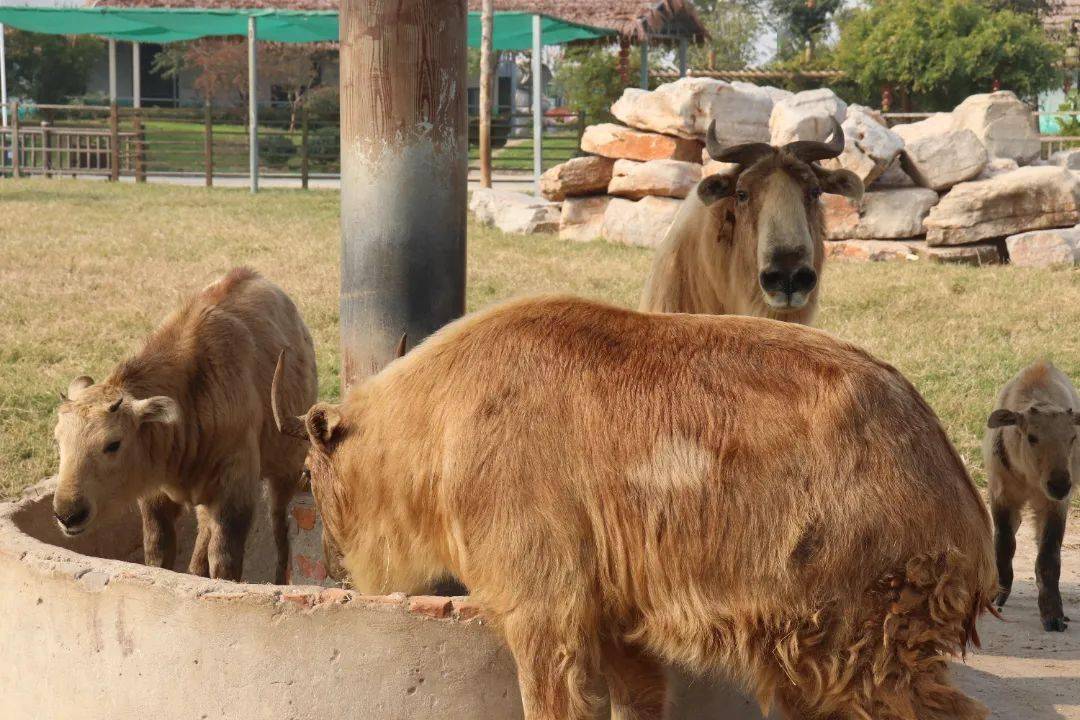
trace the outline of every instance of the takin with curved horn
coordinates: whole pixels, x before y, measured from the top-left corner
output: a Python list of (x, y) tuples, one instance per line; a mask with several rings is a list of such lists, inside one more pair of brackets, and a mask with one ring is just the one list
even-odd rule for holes
[(824, 220), (820, 197), (824, 193), (841, 194), (859, 200), (864, 192), (861, 180), (849, 170), (825, 170), (815, 162), (839, 156), (845, 146), (844, 132), (835, 119), (829, 142), (796, 141), (777, 148), (762, 142), (726, 145), (717, 137), (715, 119), (706, 133), (706, 147), (712, 159), (736, 165), (732, 171), (705, 177), (685, 199), (657, 253), (639, 305), (644, 311), (752, 315), (810, 325), (818, 307), (819, 280), (824, 264)]

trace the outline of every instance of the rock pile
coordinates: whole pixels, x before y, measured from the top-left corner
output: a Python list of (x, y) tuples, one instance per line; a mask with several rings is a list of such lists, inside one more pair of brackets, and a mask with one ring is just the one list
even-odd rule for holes
[(860, 207), (840, 196), (825, 196), (829, 257), (866, 260), (927, 260), (976, 264), (998, 263), (1010, 256), (1016, 265), (1080, 264), (1080, 174), (1080, 150), (1058, 152), (1047, 162), (1039, 160), (1040, 142), (1029, 108), (1008, 91), (971, 96), (950, 113), (938, 113), (923, 121), (892, 127), (873, 109), (845, 103), (828, 88), (794, 94), (774, 88), (706, 78), (684, 78), (651, 91), (628, 89), (611, 109), (618, 122), (587, 127), (580, 144), (586, 155), (549, 169), (540, 180), (546, 202), (521, 194), (485, 190), (474, 192), (472, 206), (478, 217), (511, 232), (558, 231), (562, 238), (578, 241), (599, 239), (651, 248), (661, 242), (681, 202), (703, 176), (732, 169), (710, 160), (702, 142), (713, 117), (722, 142), (769, 142), (777, 146), (796, 140), (825, 140), (835, 120), (842, 124), (847, 142), (843, 154), (825, 165), (854, 171), (868, 188)]

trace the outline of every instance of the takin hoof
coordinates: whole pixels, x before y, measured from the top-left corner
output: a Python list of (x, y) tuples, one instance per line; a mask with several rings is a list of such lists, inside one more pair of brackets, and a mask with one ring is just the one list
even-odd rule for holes
[(998, 611), (1001, 611), (1006, 603), (1007, 599), (1009, 598), (1010, 592), (1008, 591), (1001, 591), (997, 596), (993, 602), (996, 607)]
[(1054, 618), (1043, 618), (1042, 622), (1045, 631), (1050, 632), (1063, 632), (1067, 630), (1069, 618), (1065, 617), (1056, 617)]

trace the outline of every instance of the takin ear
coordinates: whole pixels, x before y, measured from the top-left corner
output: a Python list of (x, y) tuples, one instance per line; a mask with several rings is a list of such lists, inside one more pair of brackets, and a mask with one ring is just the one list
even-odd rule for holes
[(312, 444), (322, 447), (328, 445), (333, 438), (335, 433), (339, 428), (341, 420), (341, 415), (335, 406), (325, 403), (319, 403), (310, 409), (304, 419), (307, 432)]
[(62, 393), (61, 396), (64, 400), (70, 399), (74, 400), (87, 388), (94, 384), (93, 378), (83, 375), (72, 380), (68, 387), (66, 395)]
[(1014, 426), (1018, 424), (1020, 416), (1013, 411), (1004, 408), (1000, 408), (992, 412), (988, 419), (987, 426), (992, 429), (1009, 426)]
[(713, 174), (700, 181), (697, 187), (697, 193), (699, 198), (704, 205), (708, 206), (724, 198), (729, 197), (734, 194), (738, 179), (738, 175), (726, 174)]
[(152, 423), (177, 424), (181, 418), (180, 408), (172, 398), (165, 396), (155, 396), (145, 399), (132, 401), (131, 408), (138, 424)]
[(846, 169), (834, 170), (828, 170), (812, 164), (813, 170), (819, 181), (822, 190), (826, 193), (846, 196), (857, 203), (861, 201), (864, 191), (863, 181), (854, 173)]

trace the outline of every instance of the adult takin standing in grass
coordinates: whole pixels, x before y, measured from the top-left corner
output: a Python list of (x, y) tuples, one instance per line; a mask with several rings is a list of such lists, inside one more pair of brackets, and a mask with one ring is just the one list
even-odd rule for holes
[(730, 672), (767, 704), (779, 703), (792, 719), (976, 720), (985, 710), (950, 685), (945, 658), (972, 641), (975, 618), (988, 605), (996, 588), (989, 519), (978, 493), (932, 410), (896, 370), (818, 330), (755, 318), (639, 313), (583, 300), (556, 297), (513, 301), (456, 321), (351, 390), (341, 405), (319, 403), (299, 417), (282, 414), (290, 401), (271, 392), (282, 433), (311, 443), (308, 464), (330, 564), (339, 557), (357, 589), (365, 593), (416, 592), (451, 574), (461, 580), (505, 637), (517, 663), (526, 720), (591, 720), (599, 684), (606, 681), (616, 717), (658, 720), (665, 710), (665, 662), (705, 675)]
[(284, 583), (289, 556), (286, 511), (301, 476), (306, 448), (302, 442), (282, 440), (275, 427), (268, 393), (279, 351), (289, 347), (293, 361), (281, 384), (281, 392), (291, 403), (310, 404), (317, 399), (317, 375), (312, 339), (292, 300), (279, 288), (248, 268), (237, 268), (189, 299), (151, 334), (140, 351), (117, 366), (104, 382), (96, 384), (86, 375), (73, 380), (59, 408), (55, 433), (60, 455), (59, 479), (52, 506), (62, 531), (72, 536), (90, 529), (100, 514), (138, 502), (142, 514), (145, 563), (172, 569), (177, 555), (175, 522), (184, 505), (195, 506), (199, 529), (188, 571), (200, 575), (235, 580), (241, 579), (244, 547), (263, 479), (267, 480), (274, 540), (277, 547), (276, 582)]
[(642, 311), (751, 315), (811, 325), (818, 306), (819, 281), (824, 261), (824, 218), (820, 198), (822, 193), (841, 194), (859, 200), (864, 192), (861, 180), (849, 170), (826, 170), (816, 161), (837, 157), (844, 149), (844, 132), (835, 122), (831, 142), (795, 141), (778, 148), (762, 142), (724, 146), (715, 134), (715, 120), (708, 129), (707, 149), (714, 160), (734, 164), (736, 170), (705, 177), (685, 199), (655, 257), (639, 306)]
[(991, 506), (995, 529), (995, 540), (1000, 591), (995, 602), (1000, 609), (1007, 602), (1013, 582), (1012, 562), (1016, 547), (1015, 538), (1024, 505), (1030, 505), (1034, 511), (1038, 546), (1036, 573), (1040, 617), (1045, 631), (1065, 631), (1070, 620), (1065, 614), (1059, 587), (1061, 552), (1069, 506), (1075, 484), (1080, 477), (1080, 396), (1068, 378), (1048, 361), (1042, 361), (1025, 368), (1004, 386), (989, 418), (983, 444), (984, 463), (987, 470)]

